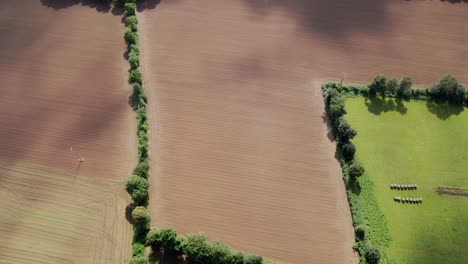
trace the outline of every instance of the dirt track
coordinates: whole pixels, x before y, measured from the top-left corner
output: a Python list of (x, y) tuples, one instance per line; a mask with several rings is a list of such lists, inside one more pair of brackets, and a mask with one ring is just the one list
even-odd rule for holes
[(451, 73), (468, 83), (468, 35), (466, 30), (468, 5), (423, 1), (350, 0), (346, 1), (299, 0), (293, 1), (265, 0), (259, 1), (178, 0), (161, 2), (156, 8), (140, 13), (145, 79), (151, 102), (153, 166), (150, 207), (158, 225), (173, 225), (181, 232), (206, 231), (210, 238), (220, 239), (237, 248), (289, 263), (349, 263), (352, 258), (351, 248), (353, 240), (350, 218), (338, 165), (333, 156), (335, 146), (327, 139), (319, 85), (325, 79), (338, 80), (344, 71), (348, 82), (366, 82), (379, 73), (398, 77), (408, 73), (418, 85), (435, 82), (443, 73)]

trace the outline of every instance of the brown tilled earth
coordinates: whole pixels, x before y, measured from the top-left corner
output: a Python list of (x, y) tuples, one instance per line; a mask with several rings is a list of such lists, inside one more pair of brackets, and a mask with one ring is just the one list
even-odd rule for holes
[[(68, 0), (1, 0), (0, 5), (0, 86), (2, 92), (0, 98), (0, 263), (126, 263), (131, 255), (131, 226), (125, 218), (125, 208), (130, 199), (124, 190), (123, 182), (135, 164), (136, 152), (135, 123), (134, 114), (127, 102), (132, 89), (127, 84), (127, 64), (124, 58), (125, 44), (123, 40), (124, 27), (121, 23), (121, 13), (81, 3), (90, 1)], [(85, 160), (74, 178), (80, 156)]]
[[(0, 33), (3, 39), (0, 43), (0, 85), (2, 92), (0, 99), (0, 159), (12, 161), (28, 161), (74, 173), (77, 166), (77, 156), (83, 157), (85, 161), (79, 172), (80, 174), (107, 179), (125, 180), (134, 165), (135, 153), (135, 127), (134, 114), (128, 104), (128, 100), (131, 90), (127, 84), (127, 64), (124, 58), (125, 46), (123, 39), (124, 27), (121, 23), (121, 16), (112, 14), (110, 10), (104, 14), (89, 6), (84, 6), (78, 1), (62, 1), (44, 0), (40, 1), (14, 0), (2, 0), (0, 4)], [(69, 150), (73, 146), (73, 153)]]
[(352, 0), (336, 1), (310, 0), (246, 0), (230, 1), (208, 0), (162, 1), (155, 9), (145, 10), (140, 14), (142, 36), (144, 77), (151, 101), (152, 151), (151, 211), (158, 226), (172, 225), (183, 233), (204, 230), (211, 239), (219, 239), (234, 247), (286, 263), (351, 263), (353, 258), (352, 250), (353, 238), (351, 220), (338, 164), (334, 157), (334, 145), (327, 137), (327, 127), (324, 121), (320, 84), (325, 79), (337, 80), (346, 72), (346, 82), (368, 82), (378, 73), (399, 77), (406, 74), (412, 76), (416, 84), (431, 84), (445, 73), (451, 73), (466, 83), (468, 79), (468, 30), (468, 5), (426, 1)]

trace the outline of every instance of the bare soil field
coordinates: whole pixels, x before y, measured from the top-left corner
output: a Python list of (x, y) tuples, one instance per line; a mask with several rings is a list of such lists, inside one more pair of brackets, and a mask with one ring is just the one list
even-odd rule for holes
[[(107, 179), (124, 180), (134, 167), (136, 132), (134, 114), (127, 102), (132, 90), (127, 84), (127, 64), (123, 56), (125, 44), (122, 38), (124, 29), (120, 21), (121, 17), (114, 15), (110, 12), (100, 13), (96, 9), (78, 4), (59, 9), (53, 8), (57, 5), (42, 5), (40, 1), (8, 0), (0, 2), (0, 34), (4, 37), (0, 44), (0, 85), (2, 92), (0, 99), (0, 160), (27, 161), (71, 172), (75, 171), (77, 163), (75, 156), (82, 156), (86, 161), (80, 169), (80, 174)], [(69, 152), (72, 145), (75, 153)], [(66, 1), (47, 1), (53, 3)]]
[(127, 263), (132, 254), (129, 249), (132, 239), (131, 227), (124, 214), (128, 201), (127, 195), (122, 184), (94, 178), (88, 178), (81, 176), (75, 178), (71, 175), (63, 172), (28, 164), (14, 164), (0, 162), (0, 176), (2, 180), (0, 184), (0, 263), (10, 264), (15, 263), (21, 264), (38, 263), (97, 263)]
[[(0, 263), (125, 263), (131, 251), (131, 227), (125, 218), (125, 207), (130, 201), (123, 184), (136, 162), (136, 132), (134, 114), (127, 102), (132, 89), (127, 84), (127, 64), (123, 56), (125, 44), (122, 38), (124, 29), (119, 15), (74, 1), (49, 1), (5, 0), (0, 2), (0, 85), (2, 92), (0, 99), (0, 212)], [(78, 156), (85, 159), (78, 172)], [(76, 174), (76, 182), (71, 182)]]
[(286, 263), (351, 263), (353, 238), (350, 216), (338, 163), (334, 157), (334, 145), (327, 137), (327, 127), (324, 121), (320, 83), (327, 79), (337, 80), (346, 72), (346, 82), (368, 82), (378, 73), (399, 77), (405, 74), (412, 76), (416, 84), (428, 84), (436, 81), (443, 73), (450, 73), (468, 83), (468, 35), (466, 31), (468, 5), (434, 1), (349, 0), (345, 1), (293, 0), (289, 1), (271, 0), (220, 1), (216, 0), (164, 0), (153, 9), (143, 11), (140, 15), (144, 76), (151, 103), (152, 146), (151, 211), (158, 226), (171, 225), (183, 233), (205, 230), (209, 238), (221, 240), (234, 247)]

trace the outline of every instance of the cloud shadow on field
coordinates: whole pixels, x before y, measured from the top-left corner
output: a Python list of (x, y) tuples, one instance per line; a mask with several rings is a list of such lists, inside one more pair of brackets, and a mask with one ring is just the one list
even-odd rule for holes
[(270, 9), (281, 8), (290, 11), (293, 16), (296, 17), (305, 30), (311, 33), (319, 33), (328, 37), (345, 40), (348, 34), (356, 33), (379, 34), (384, 31), (384, 28), (389, 22), (387, 11), (387, 7), (390, 2), (389, 0), (352, 0), (334, 1), (312, 0), (292, 0), (288, 1), (278, 0), (244, 0), (245, 3), (261, 15), (267, 14)]
[(431, 100), (426, 102), (426, 106), (429, 111), (440, 119), (442, 120), (446, 120), (447, 119), (453, 115), (460, 115), (460, 113), (464, 111), (464, 106), (450, 103), (447, 101), (435, 100)]
[(407, 107), (403, 104), (403, 100), (399, 98), (384, 98), (377, 96), (370, 96), (365, 98), (365, 102), (364, 102), (367, 107), (369, 112), (375, 115), (379, 115), (383, 112), (389, 112), (394, 111), (398, 112), (403, 115), (407, 113)]
[(109, 12), (111, 9), (111, 5), (109, 4), (103, 3), (99, 3), (99, 1), (93, 0), (41, 0), (41, 4), (47, 7), (52, 8), (55, 10), (59, 10), (71, 7), (76, 5), (80, 5), (85, 6), (96, 9), (96, 11), (100, 12), (105, 13)]

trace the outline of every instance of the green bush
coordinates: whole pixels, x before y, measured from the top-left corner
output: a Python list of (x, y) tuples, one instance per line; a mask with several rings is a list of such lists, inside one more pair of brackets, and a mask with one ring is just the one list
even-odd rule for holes
[(365, 170), (363, 166), (358, 162), (355, 162), (350, 165), (348, 170), (349, 176), (354, 178), (355, 179), (363, 174)]
[(132, 45), (128, 45), (128, 49), (129, 55), (133, 53), (134, 54), (137, 56), (141, 55), (140, 54), (140, 52), (138, 44), (130, 44)]
[(134, 224), (137, 225), (149, 227), (149, 226), (151, 222), (151, 217), (149, 212), (146, 207), (141, 206), (137, 206), (132, 212), (132, 219)]
[(364, 225), (360, 225), (355, 228), (355, 236), (357, 241), (364, 241), (365, 239), (366, 230), (366, 226)]
[(262, 264), (263, 260), (263, 258), (259, 256), (255, 256), (251, 255), (249, 256), (247, 256), (244, 261), (245, 264)]
[(133, 257), (144, 256), (145, 247), (144, 244), (138, 243), (134, 243), (132, 246), (132, 251)]
[(208, 244), (203, 233), (198, 233), (196, 234), (189, 234), (183, 237), (182, 237), (180, 246), (182, 253), (186, 255), (190, 263), (199, 264), (211, 263), (210, 249)]
[(127, 28), (127, 29), (124, 34), (124, 38), (128, 46), (129, 45), (134, 45), (138, 43), (138, 34), (130, 29), (132, 28)]
[(148, 178), (149, 166), (149, 161), (147, 158), (142, 161), (138, 162), (138, 163), (134, 170), (133, 169), (133, 174), (144, 178), (146, 179)]
[(142, 78), (141, 73), (139, 69), (139, 68), (135, 69), (130, 70), (129, 78), (129, 82), (133, 84), (134, 83), (136, 83), (142, 85)]
[(140, 61), (139, 56), (134, 53), (129, 53), (128, 60), (128, 61), (130, 65), (131, 69), (135, 69), (139, 67), (139, 65)]
[(445, 99), (458, 104), (463, 104), (466, 98), (466, 91), (464, 86), (458, 82), (456, 78), (450, 75), (444, 75), (441, 79), (438, 84), (433, 85), (430, 91), (431, 95), (436, 98)]
[(127, 4), (126, 2), (124, 6), (125, 8), (125, 17), (135, 16), (136, 14), (136, 4), (131, 2), (127, 2)]
[(375, 95), (378, 93), (382, 95), (383, 96), (385, 96), (386, 92), (387, 84), (387, 78), (383, 75), (379, 75), (375, 77), (373, 81), (369, 86), (369, 94), (374, 95)]
[(130, 264), (147, 264), (148, 262), (144, 256), (135, 256), (134, 258), (133, 256), (129, 263)]
[(134, 15), (126, 17), (124, 21), (125, 21), (125, 25), (133, 31), (136, 32), (138, 29), (138, 21), (136, 16)]
[(397, 79), (393, 78), (389, 80), (388, 80), (386, 89), (389, 94), (393, 96), (396, 95), (399, 84)]
[(375, 264), (379, 263), (381, 255), (379, 250), (375, 247), (369, 244), (366, 246), (365, 253), (365, 258), (368, 264)]
[(397, 92), (397, 96), (402, 97), (406, 99), (409, 99), (411, 96), (411, 92), (412, 80), (410, 77), (406, 76), (404, 76), (401, 80)]
[(353, 138), (357, 135), (357, 132), (352, 128), (344, 117), (340, 117), (338, 120), (337, 131), (337, 135), (339, 139), (345, 142), (346, 142)]
[(146, 244), (151, 246), (154, 249), (162, 248), (165, 250), (172, 252), (179, 252), (181, 242), (177, 236), (176, 230), (170, 227), (166, 227), (158, 230), (155, 229), (150, 231), (147, 235)]
[(148, 199), (148, 189), (149, 185), (147, 180), (144, 178), (134, 175), (132, 175), (127, 179), (126, 184), (126, 189), (128, 193), (129, 193), (133, 200), (136, 205), (141, 205), (146, 204), (146, 203)]
[(349, 161), (353, 160), (356, 149), (355, 145), (353, 143), (349, 142), (341, 145), (341, 154), (344, 160)]

